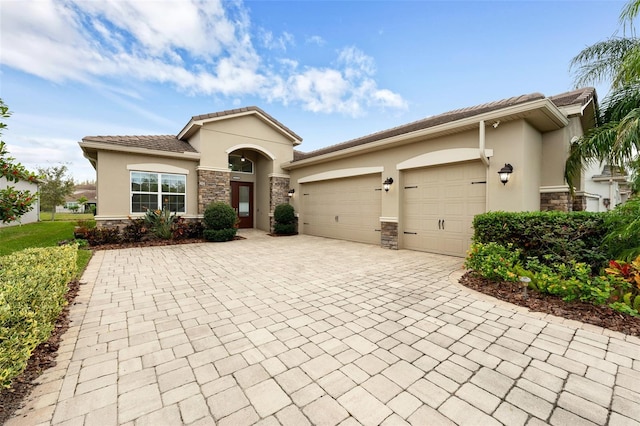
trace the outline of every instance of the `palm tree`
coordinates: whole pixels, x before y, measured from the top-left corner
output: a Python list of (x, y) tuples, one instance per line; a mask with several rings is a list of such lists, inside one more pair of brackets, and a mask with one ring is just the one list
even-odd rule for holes
[(640, 149), (640, 40), (634, 36), (632, 21), (640, 12), (640, 0), (631, 0), (623, 9), (620, 19), (625, 28), (628, 25), (632, 35), (628, 37), (614, 37), (585, 48), (571, 61), (571, 67), (577, 70), (576, 85), (583, 85), (600, 81), (610, 78), (612, 82), (612, 91), (603, 102), (596, 118), (596, 127), (588, 131), (579, 140), (572, 144), (570, 153), (565, 166), (565, 177), (571, 191), (585, 166), (595, 161), (608, 163), (612, 170), (628, 169), (638, 171), (638, 153)]

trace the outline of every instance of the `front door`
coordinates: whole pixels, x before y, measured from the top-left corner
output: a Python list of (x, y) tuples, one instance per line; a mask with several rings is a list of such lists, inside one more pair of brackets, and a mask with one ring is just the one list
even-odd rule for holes
[(249, 182), (231, 182), (231, 204), (238, 216), (239, 220), (239, 228), (253, 228), (253, 183)]

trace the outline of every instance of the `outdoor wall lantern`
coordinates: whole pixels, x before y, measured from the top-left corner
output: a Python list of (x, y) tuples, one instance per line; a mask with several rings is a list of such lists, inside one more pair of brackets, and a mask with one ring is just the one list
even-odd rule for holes
[(500, 180), (503, 184), (504, 186), (509, 180), (510, 176), (513, 171), (513, 167), (511, 164), (505, 163), (505, 166), (501, 168), (498, 172), (499, 176), (500, 176)]
[(604, 198), (603, 200), (603, 204), (607, 210), (608, 208), (609, 210), (610, 204), (610, 199), (608, 198)]
[(294, 193), (295, 193), (295, 189), (291, 188), (293, 189), (289, 189), (287, 196), (288, 194), (288, 197), (293, 197)]
[(393, 184), (393, 178), (389, 177), (383, 182), (383, 187), (386, 193), (387, 192), (388, 192), (390, 188), (391, 184)]

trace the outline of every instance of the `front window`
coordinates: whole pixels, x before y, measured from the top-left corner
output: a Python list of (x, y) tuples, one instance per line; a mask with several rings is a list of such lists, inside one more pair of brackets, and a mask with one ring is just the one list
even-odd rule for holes
[(141, 172), (131, 172), (131, 213), (144, 213), (149, 209), (154, 210), (167, 209), (172, 212), (185, 213), (186, 199), (186, 175)]

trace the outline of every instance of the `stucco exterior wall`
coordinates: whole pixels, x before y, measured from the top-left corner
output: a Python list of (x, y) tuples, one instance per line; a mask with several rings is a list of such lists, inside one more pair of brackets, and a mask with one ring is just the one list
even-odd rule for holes
[(186, 170), (186, 209), (185, 218), (198, 215), (198, 179), (196, 169), (197, 162), (178, 159), (108, 151), (100, 151), (98, 155), (97, 182), (97, 208), (96, 221), (105, 220), (111, 218), (121, 218), (126, 219), (129, 215), (134, 216), (142, 214), (130, 214), (131, 195), (130, 188), (130, 171), (128, 166), (145, 164), (149, 167), (144, 170), (149, 171), (169, 173), (176, 173), (165, 166), (168, 166)]
[(268, 156), (274, 156), (271, 173), (285, 173), (280, 167), (283, 162), (291, 161), (293, 157), (292, 142), (281, 133), (254, 115), (247, 115), (206, 123), (199, 131), (197, 141), (194, 136), (189, 139), (189, 143), (201, 152), (201, 159), (200, 166), (205, 168), (228, 169), (228, 163), (226, 155), (221, 155), (235, 148), (242, 149), (245, 156), (253, 150), (261, 150)]
[[(485, 131), (485, 149), (492, 149), (493, 153), (487, 173), (487, 211), (520, 211), (539, 210), (540, 203), (539, 190), (541, 179), (542, 135), (524, 120), (519, 120), (501, 124), (496, 128), (487, 125)], [(382, 167), (381, 188), (383, 179), (390, 177), (395, 180), (389, 192), (382, 197), (382, 217), (401, 217), (402, 174), (397, 168), (397, 164), (426, 153), (459, 148), (479, 149), (479, 128), (457, 134), (422, 140), (401, 146), (394, 145), (386, 149), (290, 170), (292, 187), (299, 193), (299, 179), (330, 171), (375, 167)], [(514, 171), (508, 184), (504, 185), (499, 181), (498, 170), (508, 163), (514, 165)], [(299, 197), (294, 197), (292, 203), (296, 209), (300, 210)]]

